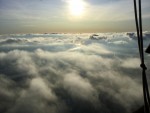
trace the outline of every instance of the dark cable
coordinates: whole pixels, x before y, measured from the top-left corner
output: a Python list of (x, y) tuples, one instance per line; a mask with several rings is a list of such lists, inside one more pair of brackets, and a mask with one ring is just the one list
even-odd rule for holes
[(148, 86), (146, 74), (146, 69), (147, 69), (144, 62), (144, 54), (143, 50), (144, 52), (143, 47), (143, 34), (142, 30), (143, 32), (142, 25), (142, 15), (141, 4), (141, 0), (139, 0), (139, 17), (140, 31), (141, 45), (141, 53), (142, 59), (141, 66), (143, 70), (143, 73), (142, 74), (144, 77), (145, 82), (143, 83), (145, 86), (147, 100), (148, 102), (147, 101), (148, 105), (147, 104), (148, 108), (147, 108), (149, 111), (150, 107), (150, 99)]
[(146, 74), (146, 70), (147, 68), (144, 62), (143, 42), (142, 22), (142, 15), (141, 4), (141, 0), (139, 0), (139, 20), (138, 22), (137, 9), (136, 0), (134, 0), (134, 4), (135, 18), (136, 26), (138, 41), (139, 51), (140, 55), (141, 65), (140, 65), (142, 69), (142, 77), (143, 85), (143, 89), (144, 103), (145, 113), (150, 113), (150, 99), (148, 86)]
[(142, 65), (144, 65), (144, 59), (143, 46), (143, 35), (142, 30), (143, 32), (142, 27), (142, 17), (141, 4), (141, 0), (139, 0), (139, 26), (140, 28), (139, 27), (140, 31), (139, 35), (140, 33), (140, 38), (141, 44), (140, 42), (141, 49), (141, 53)]
[[(139, 48), (139, 54), (141, 50), (140, 38), (139, 29), (138, 20), (137, 11), (136, 0), (134, 0), (134, 7), (135, 17), (136, 27), (138, 40), (138, 45), (140, 45)], [(140, 53), (140, 59), (142, 63), (141, 55)]]

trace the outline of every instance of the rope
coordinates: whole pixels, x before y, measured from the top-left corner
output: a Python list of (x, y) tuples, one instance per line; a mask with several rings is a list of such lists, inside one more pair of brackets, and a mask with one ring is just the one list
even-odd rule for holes
[(138, 20), (137, 9), (137, 5), (136, 0), (134, 0), (134, 6), (135, 18), (136, 26), (138, 41), (139, 51), (141, 63), (140, 67), (142, 68), (142, 75), (143, 89), (144, 103), (145, 113), (150, 113), (150, 99), (148, 85), (147, 81), (146, 72), (147, 68), (144, 61), (143, 42), (142, 22), (142, 15), (141, 4), (141, 0), (139, 0), (139, 18)]

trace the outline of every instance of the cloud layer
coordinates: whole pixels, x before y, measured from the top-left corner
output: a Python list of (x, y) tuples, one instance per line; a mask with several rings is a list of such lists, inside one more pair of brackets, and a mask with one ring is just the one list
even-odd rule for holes
[[(132, 38), (126, 33), (108, 33), (104, 34), (97, 34), (101, 37), (104, 36), (108, 38), (104, 39), (93, 40), (88, 38), (93, 34), (44, 34), (2, 35), (0, 37), (0, 86), (0, 112), (7, 113), (78, 113), (127, 113), (132, 112), (142, 105), (143, 103), (140, 69), (139, 66), (138, 51), (136, 39)], [(149, 41), (149, 36), (147, 31), (144, 36), (146, 36), (144, 45), (146, 47)], [(146, 62), (149, 67), (149, 56), (146, 54)]]

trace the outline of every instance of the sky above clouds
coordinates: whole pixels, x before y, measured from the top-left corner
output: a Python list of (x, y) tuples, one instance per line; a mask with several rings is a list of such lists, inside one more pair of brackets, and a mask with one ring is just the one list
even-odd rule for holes
[[(111, 32), (116, 31), (114, 32), (127, 31), (135, 31), (134, 19), (133, 6), (133, 1), (131, 0), (75, 0), (61, 0), (7, 0), (0, 0), (0, 32), (1, 34), (6, 33), (34, 33), (57, 32)], [(150, 30), (150, 13), (149, 15), (150, 7), (150, 2), (149, 0), (145, 0), (142, 2), (143, 14), (143, 18), (144, 30)]]

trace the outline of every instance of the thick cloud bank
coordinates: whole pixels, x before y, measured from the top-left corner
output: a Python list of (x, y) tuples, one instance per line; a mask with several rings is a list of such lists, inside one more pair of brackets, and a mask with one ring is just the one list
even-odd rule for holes
[[(0, 112), (3, 113), (130, 113), (137, 109), (143, 105), (141, 78), (141, 71), (139, 66), (140, 62), (139, 59), (137, 41), (135, 33), (106, 33), (104, 34), (99, 34), (95, 35), (89, 34), (35, 34), (1, 35), (0, 38)], [(144, 32), (144, 47), (147, 47), (150, 42), (150, 32)], [(149, 67), (150, 65), (149, 55), (145, 54), (147, 67)], [(150, 71), (148, 68), (147, 72), (149, 75)], [(96, 38), (91, 38), (91, 36), (96, 36)], [(104, 37), (106, 38), (99, 38)]]

